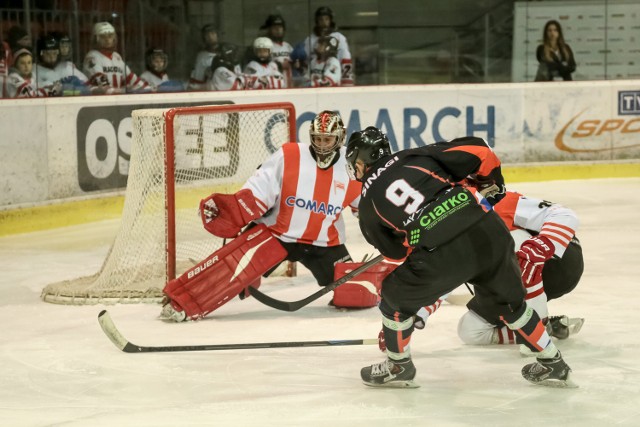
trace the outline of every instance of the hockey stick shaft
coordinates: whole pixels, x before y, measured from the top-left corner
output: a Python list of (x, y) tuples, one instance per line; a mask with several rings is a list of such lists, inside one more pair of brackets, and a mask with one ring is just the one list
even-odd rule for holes
[(175, 346), (140, 346), (132, 343), (125, 338), (117, 328), (107, 311), (104, 310), (99, 313), (98, 318), (101, 327), (105, 334), (113, 343), (118, 348), (122, 351), (128, 353), (170, 352), (205, 351), (276, 348), (295, 347), (341, 346), (360, 345), (371, 345), (379, 343), (377, 339), (341, 340), (315, 341), (274, 342), (256, 343), (230, 344), (197, 345)]
[(249, 287), (249, 293), (260, 302), (270, 307), (283, 311), (291, 312), (296, 311), (321, 297), (361, 273), (367, 270), (380, 262), (385, 258), (381, 254), (355, 269), (328, 285), (311, 295), (301, 300), (289, 302), (278, 300), (271, 297), (252, 287)]

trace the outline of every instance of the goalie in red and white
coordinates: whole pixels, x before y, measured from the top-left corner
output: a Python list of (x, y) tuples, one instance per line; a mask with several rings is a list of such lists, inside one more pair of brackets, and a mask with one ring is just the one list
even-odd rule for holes
[(164, 289), (167, 299), (160, 317), (176, 321), (194, 320), (205, 316), (251, 286), (257, 287), (261, 276), (266, 275), (284, 260), (299, 262), (311, 272), (320, 286), (326, 286), (334, 280), (334, 265), (352, 260), (344, 243), (346, 239), (343, 210), (348, 207), (357, 212), (362, 183), (349, 179), (346, 169), (344, 141), (345, 129), (340, 115), (331, 111), (322, 111), (313, 120), (310, 127), (311, 144), (301, 143), (286, 143), (267, 159), (236, 194), (215, 193), (201, 201), (200, 210), (205, 229), (218, 237), (235, 239), (190, 270), (168, 283)]

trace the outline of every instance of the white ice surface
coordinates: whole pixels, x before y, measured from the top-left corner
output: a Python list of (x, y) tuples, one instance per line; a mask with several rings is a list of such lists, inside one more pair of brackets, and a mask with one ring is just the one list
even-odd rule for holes
[[(550, 303), (550, 313), (587, 318), (581, 333), (556, 343), (573, 369), (578, 389), (551, 389), (529, 384), (520, 375), (520, 368), (529, 361), (521, 357), (516, 347), (473, 347), (462, 345), (456, 334), (457, 321), (466, 308), (446, 303), (430, 320), (425, 330), (414, 333), (412, 350), (421, 388), (412, 390), (371, 389), (360, 384), (359, 368), (383, 359), (376, 346), (295, 348), (178, 353), (128, 354), (119, 351), (102, 333), (96, 316), (105, 306), (57, 306), (40, 301), (40, 290), (50, 282), (93, 273), (99, 268), (118, 225), (118, 220), (0, 238), (0, 426), (435, 426), (581, 426), (640, 425), (639, 303), (640, 251), (640, 178), (516, 184), (511, 188), (572, 207), (581, 218), (580, 235), (587, 265), (581, 283), (573, 293)], [(381, 320), (376, 308), (359, 311), (339, 311), (328, 306), (330, 294), (295, 313), (278, 312), (252, 300), (233, 300), (201, 322), (171, 325), (157, 320), (158, 305), (120, 305), (107, 307), (124, 336), (139, 345), (175, 345), (376, 338)], [(282, 300), (297, 300), (318, 290), (310, 274), (299, 266), (299, 277), (269, 279), (260, 289)], [(351, 253), (358, 258), (370, 250), (347, 213)]]

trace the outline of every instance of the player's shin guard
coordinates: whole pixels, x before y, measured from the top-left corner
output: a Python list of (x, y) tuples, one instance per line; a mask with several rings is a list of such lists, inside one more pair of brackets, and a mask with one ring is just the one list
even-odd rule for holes
[(383, 300), (380, 306), (383, 315), (382, 322), (383, 327), (382, 331), (388, 357), (394, 360), (400, 360), (410, 357), (410, 345), (411, 335), (414, 329), (413, 320), (413, 316), (406, 316), (389, 308)]
[(515, 311), (505, 314), (500, 318), (504, 321), (508, 328), (517, 332), (516, 342), (523, 344), (533, 352), (536, 353), (536, 357), (546, 359), (555, 357), (558, 351), (554, 344), (553, 344), (547, 331), (536, 311), (525, 303)]
[(270, 232), (266, 226), (261, 224), (246, 231), (203, 261), (166, 285), (163, 291), (170, 300), (167, 311), (170, 315), (165, 317), (175, 320), (185, 320), (175, 316), (173, 312), (177, 313), (184, 312), (186, 320), (193, 320), (203, 317), (223, 305), (250, 285), (254, 285), (261, 275), (280, 262), (286, 257), (287, 252), (279, 242)]

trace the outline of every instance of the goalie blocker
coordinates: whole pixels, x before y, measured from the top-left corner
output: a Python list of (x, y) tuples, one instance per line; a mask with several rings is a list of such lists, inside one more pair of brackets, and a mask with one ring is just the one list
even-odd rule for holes
[(245, 231), (229, 243), (177, 278), (167, 283), (163, 291), (170, 300), (169, 303), (175, 312), (184, 312), (183, 320), (195, 320), (203, 317), (221, 306), (250, 286), (258, 287), (260, 283), (260, 276), (278, 264), (286, 258), (287, 252), (264, 224), (260, 224)]

